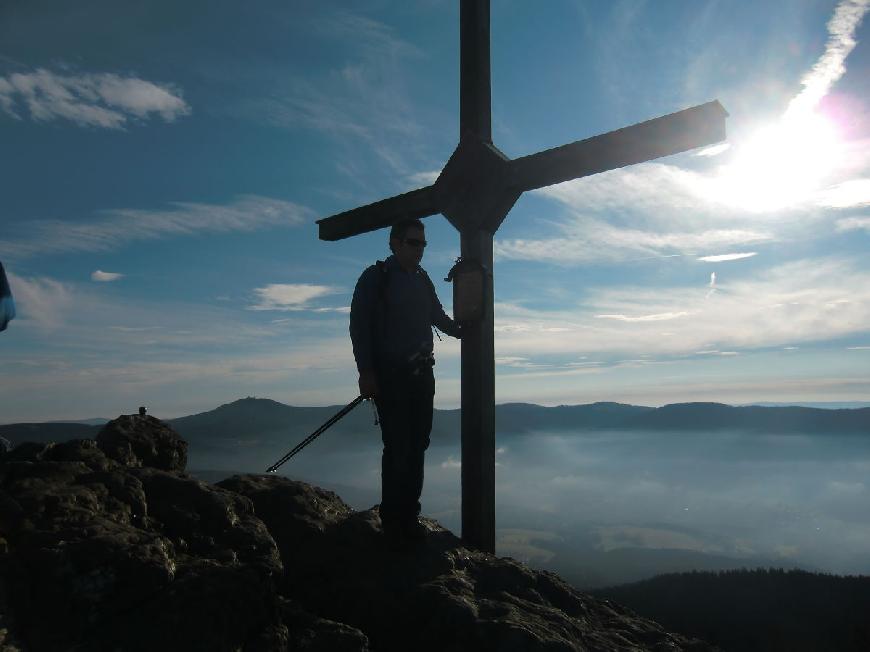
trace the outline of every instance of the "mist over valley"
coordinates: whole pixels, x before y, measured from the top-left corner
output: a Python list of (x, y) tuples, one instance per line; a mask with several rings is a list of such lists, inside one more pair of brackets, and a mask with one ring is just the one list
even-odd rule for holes
[[(637, 581), (665, 572), (772, 566), (848, 574), (870, 574), (870, 516), (865, 509), (870, 497), (866, 481), (870, 466), (870, 408), (828, 410), (794, 407), (734, 407), (717, 404), (678, 404), (658, 408), (604, 403), (579, 406), (544, 407), (524, 404), (497, 405), (496, 502), (497, 552), (558, 573), (581, 589)], [(239, 472), (261, 473), (335, 413), (339, 407), (291, 407), (270, 400), (249, 398), (169, 422), (190, 443), (188, 468), (192, 474), (211, 482)], [(355, 509), (368, 509), (380, 501), (380, 436), (371, 407), (366, 402), (281, 467), (279, 473), (335, 491)], [(436, 410), (431, 443), (426, 460), (423, 512), (457, 533), (461, 532), (459, 410)], [(53, 424), (0, 425), (0, 434), (13, 441), (94, 437), (101, 426)]]

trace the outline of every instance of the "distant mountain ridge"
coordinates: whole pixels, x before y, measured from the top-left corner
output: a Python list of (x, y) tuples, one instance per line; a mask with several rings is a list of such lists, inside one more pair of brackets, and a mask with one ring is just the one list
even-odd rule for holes
[[(676, 431), (742, 430), (769, 433), (805, 433), (809, 434), (844, 433), (870, 434), (870, 408), (848, 409), (828, 409), (801, 407), (732, 406), (719, 403), (677, 403), (656, 408), (609, 402), (549, 407), (523, 403), (507, 403), (496, 406), (496, 426), (498, 434), (517, 435), (543, 431), (577, 432), (587, 430)], [(306, 435), (313, 431), (339, 410), (341, 406), (301, 407), (286, 405), (270, 399), (248, 397), (224, 404), (213, 410), (166, 421), (189, 441), (217, 445), (224, 441), (269, 439), (276, 435), (287, 436), (288, 432)], [(77, 423), (52, 422), (1, 425), (0, 434), (13, 442), (32, 441), (42, 442), (94, 437), (102, 426)], [(373, 412), (368, 406), (360, 406), (334, 427), (333, 432), (351, 435), (373, 428)], [(461, 427), (459, 410), (436, 410), (433, 427), (433, 440), (457, 438)]]

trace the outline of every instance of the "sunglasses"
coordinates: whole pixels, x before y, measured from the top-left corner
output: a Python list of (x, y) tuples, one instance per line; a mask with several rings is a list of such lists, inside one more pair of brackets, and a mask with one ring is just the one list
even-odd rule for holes
[(425, 248), (427, 245), (427, 241), (414, 238), (403, 238), (403, 242), (417, 248)]

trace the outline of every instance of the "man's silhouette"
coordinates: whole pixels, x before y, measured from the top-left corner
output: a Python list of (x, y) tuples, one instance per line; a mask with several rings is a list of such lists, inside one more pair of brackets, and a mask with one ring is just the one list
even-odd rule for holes
[(351, 306), (350, 331), (359, 377), (359, 388), (362, 396), (375, 399), (383, 439), (381, 517), (385, 534), (395, 544), (422, 538), (426, 530), (418, 521), (423, 481), (425, 451), (428, 447), (432, 423), (434, 389), (432, 325), (455, 338), (460, 336), (460, 327), (445, 314), (431, 281), (420, 265), (426, 243), (424, 225), (418, 220), (408, 220), (394, 225), (390, 233), (389, 245), (393, 255), (364, 270), (356, 285)]

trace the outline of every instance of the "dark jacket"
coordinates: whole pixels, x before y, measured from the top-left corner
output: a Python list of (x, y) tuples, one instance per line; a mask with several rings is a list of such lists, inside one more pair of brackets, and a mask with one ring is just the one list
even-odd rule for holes
[(393, 255), (385, 260), (383, 272), (378, 265), (372, 265), (363, 272), (356, 285), (352, 300), (350, 318), (350, 332), (355, 360), (360, 373), (399, 368), (417, 354), (428, 355), (433, 351), (432, 325), (450, 336), (459, 337), (460, 327), (447, 316), (425, 271), (421, 267), (412, 273), (405, 271)]

